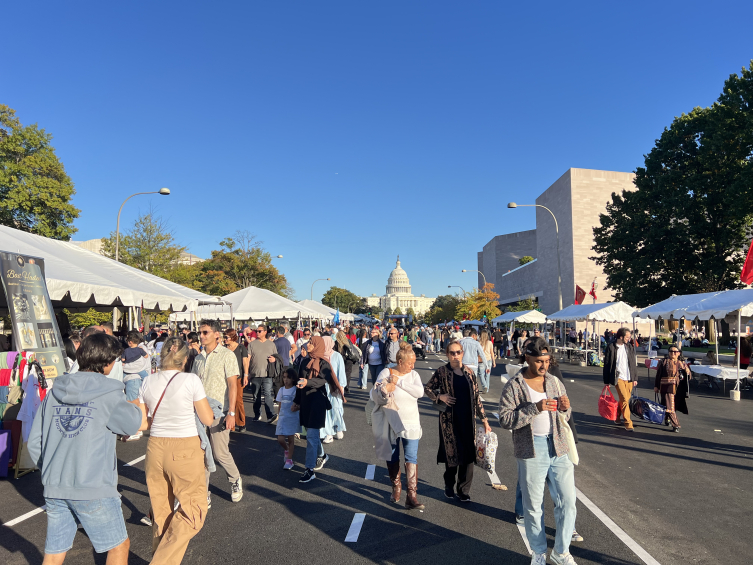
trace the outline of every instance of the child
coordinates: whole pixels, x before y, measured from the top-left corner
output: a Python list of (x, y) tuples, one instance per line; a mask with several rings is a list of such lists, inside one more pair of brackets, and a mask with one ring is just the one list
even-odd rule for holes
[(145, 348), (138, 346), (142, 341), (142, 337), (140, 333), (136, 331), (131, 331), (127, 333), (126, 339), (128, 346), (124, 351), (122, 356), (125, 390), (127, 400), (131, 401), (138, 398), (140, 389), (144, 378), (148, 377), (151, 365), (148, 353)]
[(294, 465), (293, 460), (293, 456), (295, 445), (295, 435), (301, 432), (299, 409), (293, 402), (296, 394), (296, 384), (298, 380), (298, 376), (293, 368), (287, 368), (283, 376), (284, 388), (280, 388), (277, 395), (276, 400), (279, 404), (279, 410), (276, 431), (278, 442), (284, 449), (285, 463), (283, 468), (287, 470), (292, 469)]

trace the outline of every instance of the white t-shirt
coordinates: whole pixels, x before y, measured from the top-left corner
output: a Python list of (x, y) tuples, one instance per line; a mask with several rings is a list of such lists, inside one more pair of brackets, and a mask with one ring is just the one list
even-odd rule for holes
[[(534, 418), (531, 424), (534, 436), (545, 436), (551, 434), (551, 422), (548, 410), (544, 411), (534, 417)], [(532, 403), (538, 403), (539, 401), (547, 398), (546, 393), (537, 392), (526, 383), (526, 386), (528, 390), (529, 397)]]
[(194, 412), (194, 402), (207, 397), (204, 388), (198, 376), (192, 373), (181, 373), (177, 375), (165, 392), (165, 387), (172, 377), (178, 372), (174, 370), (164, 370), (151, 375), (144, 379), (139, 395), (140, 403), (146, 405), (150, 417), (164, 390), (165, 394), (150, 430), (150, 436), (155, 437), (182, 438), (187, 437), (194, 437), (198, 435)]
[(627, 352), (624, 344), (622, 345), (617, 345), (617, 349), (616, 366), (617, 376), (619, 380), (629, 381), (631, 380), (630, 376)]

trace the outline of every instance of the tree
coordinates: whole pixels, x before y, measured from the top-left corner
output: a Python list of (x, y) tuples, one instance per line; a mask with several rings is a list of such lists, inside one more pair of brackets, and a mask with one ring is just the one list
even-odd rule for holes
[(411, 318), (415, 321), (417, 317), (415, 312), (413, 308), (411, 307), (410, 306), (406, 312), (406, 315), (411, 316), (413, 317)]
[(85, 328), (92, 325), (100, 325), (106, 322), (112, 322), (112, 309), (108, 312), (99, 312), (93, 309), (89, 309), (88, 311), (81, 313), (72, 313), (68, 310), (64, 308), (63, 312), (67, 318), (69, 325), (74, 328), (79, 329)]
[(520, 300), (516, 303), (510, 306), (506, 307), (506, 311), (511, 312), (520, 312), (538, 309), (538, 304), (535, 298), (530, 297), (523, 300)]
[[(166, 220), (156, 214), (154, 209), (150, 207), (149, 211), (137, 218), (133, 226), (127, 233), (120, 233), (118, 253), (119, 262), (135, 267), (143, 271), (164, 277), (178, 265), (182, 253), (187, 248), (177, 245), (174, 236)], [(116, 233), (112, 231), (108, 238), (103, 239), (102, 255), (115, 258), (116, 242)]]
[(395, 314), (393, 315), (402, 315), (402, 311), (399, 306), (397, 307), (396, 307), (393, 313)]
[(358, 305), (362, 303), (362, 299), (355, 294), (348, 290), (334, 286), (332, 286), (324, 295), (322, 299), (322, 303), (334, 309), (338, 308), (343, 312), (351, 312)]
[(22, 126), (13, 109), (0, 103), (0, 224), (54, 239), (68, 240), (77, 230), (71, 223), (79, 216), (80, 211), (69, 202), (75, 193), (74, 185), (57, 156), (51, 144), (52, 136), (36, 125)]
[(388, 307), (386, 311), (384, 312), (386, 316), (387, 314), (388, 316), (393, 314), (392, 308)]
[(440, 323), (452, 320), (455, 316), (455, 312), (460, 302), (460, 297), (453, 295), (441, 295), (436, 298), (429, 311), (426, 312), (424, 316), (424, 320), (432, 324)]
[(482, 289), (475, 289), (467, 295), (459, 304), (456, 309), (455, 315), (457, 319), (462, 319), (463, 315), (472, 320), (482, 320), (485, 318), (490, 321), (501, 314), (497, 304), (500, 295), (493, 291), (494, 285), (490, 283), (486, 283)]
[(524, 256), (520, 258), (519, 259), (519, 263), (521, 266), (533, 261), (534, 261), (534, 258), (530, 256)]
[(675, 119), (645, 158), (645, 166), (636, 169), (636, 191), (613, 195), (594, 232), (594, 261), (602, 266), (607, 276), (607, 286), (615, 291), (616, 298), (640, 307), (663, 300), (672, 295), (716, 291), (740, 287), (739, 275), (750, 240), (753, 223), (753, 100), (753, 61), (749, 68), (728, 79), (718, 100), (710, 108), (697, 108)]

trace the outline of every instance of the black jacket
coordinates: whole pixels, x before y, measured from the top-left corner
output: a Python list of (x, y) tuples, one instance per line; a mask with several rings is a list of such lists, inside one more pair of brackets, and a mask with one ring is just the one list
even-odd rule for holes
[[(365, 365), (368, 364), (369, 356), (368, 349), (374, 341), (370, 338), (362, 344), (361, 349), (362, 352), (361, 363)], [(381, 353), (382, 363), (380, 363), (384, 365), (388, 363), (387, 354), (387, 348), (386, 344), (383, 340), (379, 339), (380, 353)]]
[(327, 395), (325, 386), (326, 382), (324, 375), (326, 371), (332, 372), (332, 366), (324, 359), (320, 359), (320, 375), (314, 378), (309, 378), (310, 371), (307, 367), (309, 359), (301, 356), (296, 362), (299, 373), (299, 377), (307, 380), (306, 386), (302, 389), (297, 389), (294, 403), (300, 406), (300, 423), (307, 428), (318, 429), (325, 427), (326, 411), (332, 408)]
[(268, 362), (267, 371), (267, 378), (273, 378), (275, 384), (280, 385), (283, 383), (283, 377), (285, 370), (282, 360), (279, 354), (274, 354), (275, 362)]
[[(617, 345), (613, 342), (608, 345), (605, 352), (603, 367), (603, 383), (616, 386), (618, 380), (616, 370)], [(630, 376), (630, 380), (637, 383), (637, 359), (634, 346), (630, 343), (626, 343), (625, 346), (628, 359), (628, 363)]]

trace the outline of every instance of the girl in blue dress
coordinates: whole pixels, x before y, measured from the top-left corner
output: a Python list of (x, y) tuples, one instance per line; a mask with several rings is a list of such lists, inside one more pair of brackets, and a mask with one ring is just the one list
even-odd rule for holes
[(293, 368), (287, 368), (283, 377), (284, 386), (279, 389), (276, 399), (279, 405), (279, 410), (276, 431), (278, 442), (284, 450), (285, 463), (283, 468), (287, 470), (292, 469), (294, 465), (293, 460), (293, 456), (295, 445), (295, 434), (299, 434), (301, 431), (299, 408), (293, 404), (296, 393), (296, 384), (298, 380), (298, 376), (296, 372)]

